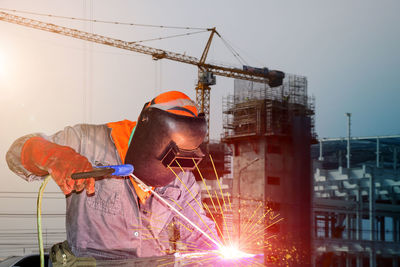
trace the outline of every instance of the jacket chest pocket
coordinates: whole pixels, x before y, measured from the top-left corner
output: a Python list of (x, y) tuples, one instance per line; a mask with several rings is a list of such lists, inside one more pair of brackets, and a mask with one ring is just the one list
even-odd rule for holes
[(87, 200), (87, 205), (92, 208), (101, 212), (111, 214), (117, 214), (121, 212), (121, 205), (122, 207), (121, 199), (121, 195), (123, 187), (123, 180), (115, 179), (104, 179), (96, 182), (95, 187), (95, 192), (94, 196), (88, 197)]

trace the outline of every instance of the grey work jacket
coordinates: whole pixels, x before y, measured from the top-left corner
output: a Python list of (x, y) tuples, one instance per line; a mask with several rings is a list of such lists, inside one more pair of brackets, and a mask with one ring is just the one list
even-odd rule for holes
[[(87, 196), (86, 192), (73, 193), (66, 198), (66, 223), (67, 239), (73, 253), (80, 257), (93, 257), (99, 259), (121, 259), (125, 258), (158, 256), (167, 254), (171, 248), (171, 244), (180, 244), (188, 249), (210, 249), (212, 243), (185, 221), (171, 211), (168, 207), (152, 195), (144, 205), (139, 204), (137, 195), (129, 179), (102, 179), (95, 182), (95, 195)], [(22, 147), (25, 141), (34, 136), (40, 136), (52, 142), (70, 147), (85, 157), (94, 165), (116, 165), (122, 163), (111, 136), (111, 129), (104, 125), (96, 125), (80, 124), (72, 127), (67, 127), (53, 135), (49, 136), (40, 133), (21, 137), (13, 143), (6, 156), (7, 162), (11, 170), (27, 181), (40, 180), (44, 177), (37, 176), (27, 170), (22, 166), (20, 156)], [(199, 188), (191, 172), (179, 173), (180, 178), (190, 191), (177, 179), (166, 186), (154, 190), (212, 237), (217, 238), (214, 223), (205, 214), (204, 210), (199, 206), (201, 202)], [(178, 236), (181, 243), (174, 243), (174, 237)]]

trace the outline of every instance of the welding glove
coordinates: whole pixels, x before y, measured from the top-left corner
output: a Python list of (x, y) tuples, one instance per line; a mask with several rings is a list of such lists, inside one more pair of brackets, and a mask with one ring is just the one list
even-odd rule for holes
[(86, 189), (87, 194), (94, 194), (94, 178), (74, 180), (71, 178), (71, 174), (78, 172), (83, 172), (90, 171), (93, 169), (91, 164), (87, 158), (77, 153), (71, 148), (67, 146), (62, 146), (48, 141), (40, 137), (32, 137), (26, 141), (22, 149), (21, 156), (22, 165), (29, 171), (37, 175), (42, 176), (50, 174), (54, 180), (66, 196), (74, 190), (78, 192)]

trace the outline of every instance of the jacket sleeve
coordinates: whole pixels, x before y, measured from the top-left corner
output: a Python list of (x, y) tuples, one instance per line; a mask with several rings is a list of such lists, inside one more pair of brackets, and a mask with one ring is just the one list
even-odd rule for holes
[(25, 180), (29, 182), (43, 179), (43, 176), (38, 176), (29, 171), (25, 169), (21, 162), (21, 153), (23, 146), (27, 140), (33, 137), (38, 136), (42, 137), (47, 140), (60, 145), (68, 146), (72, 148), (77, 152), (80, 153), (82, 139), (83, 133), (82, 124), (71, 127), (66, 127), (62, 130), (50, 136), (40, 133), (31, 134), (18, 138), (11, 146), (6, 154), (6, 161), (11, 171), (12, 171), (19, 176)]
[[(187, 179), (183, 180), (190, 192), (182, 185), (182, 194), (180, 204), (183, 210), (182, 211), (184, 215), (202, 229), (210, 237), (219, 243), (221, 243), (215, 227), (215, 222), (206, 216), (204, 209), (198, 204), (202, 205), (200, 188), (196, 182), (193, 173), (187, 173)], [(180, 218), (176, 218), (179, 222), (180, 237), (181, 241), (187, 246), (188, 250), (209, 250), (216, 249), (216, 245), (203, 234), (187, 222)]]

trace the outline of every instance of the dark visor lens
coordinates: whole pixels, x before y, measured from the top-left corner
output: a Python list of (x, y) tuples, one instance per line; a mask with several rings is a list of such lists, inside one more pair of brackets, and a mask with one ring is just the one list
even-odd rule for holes
[(204, 156), (204, 155), (199, 148), (194, 150), (183, 150), (178, 148), (174, 142), (171, 142), (161, 157), (161, 161), (165, 167), (184, 168), (182, 169), (187, 170), (192, 171), (200, 162)]

